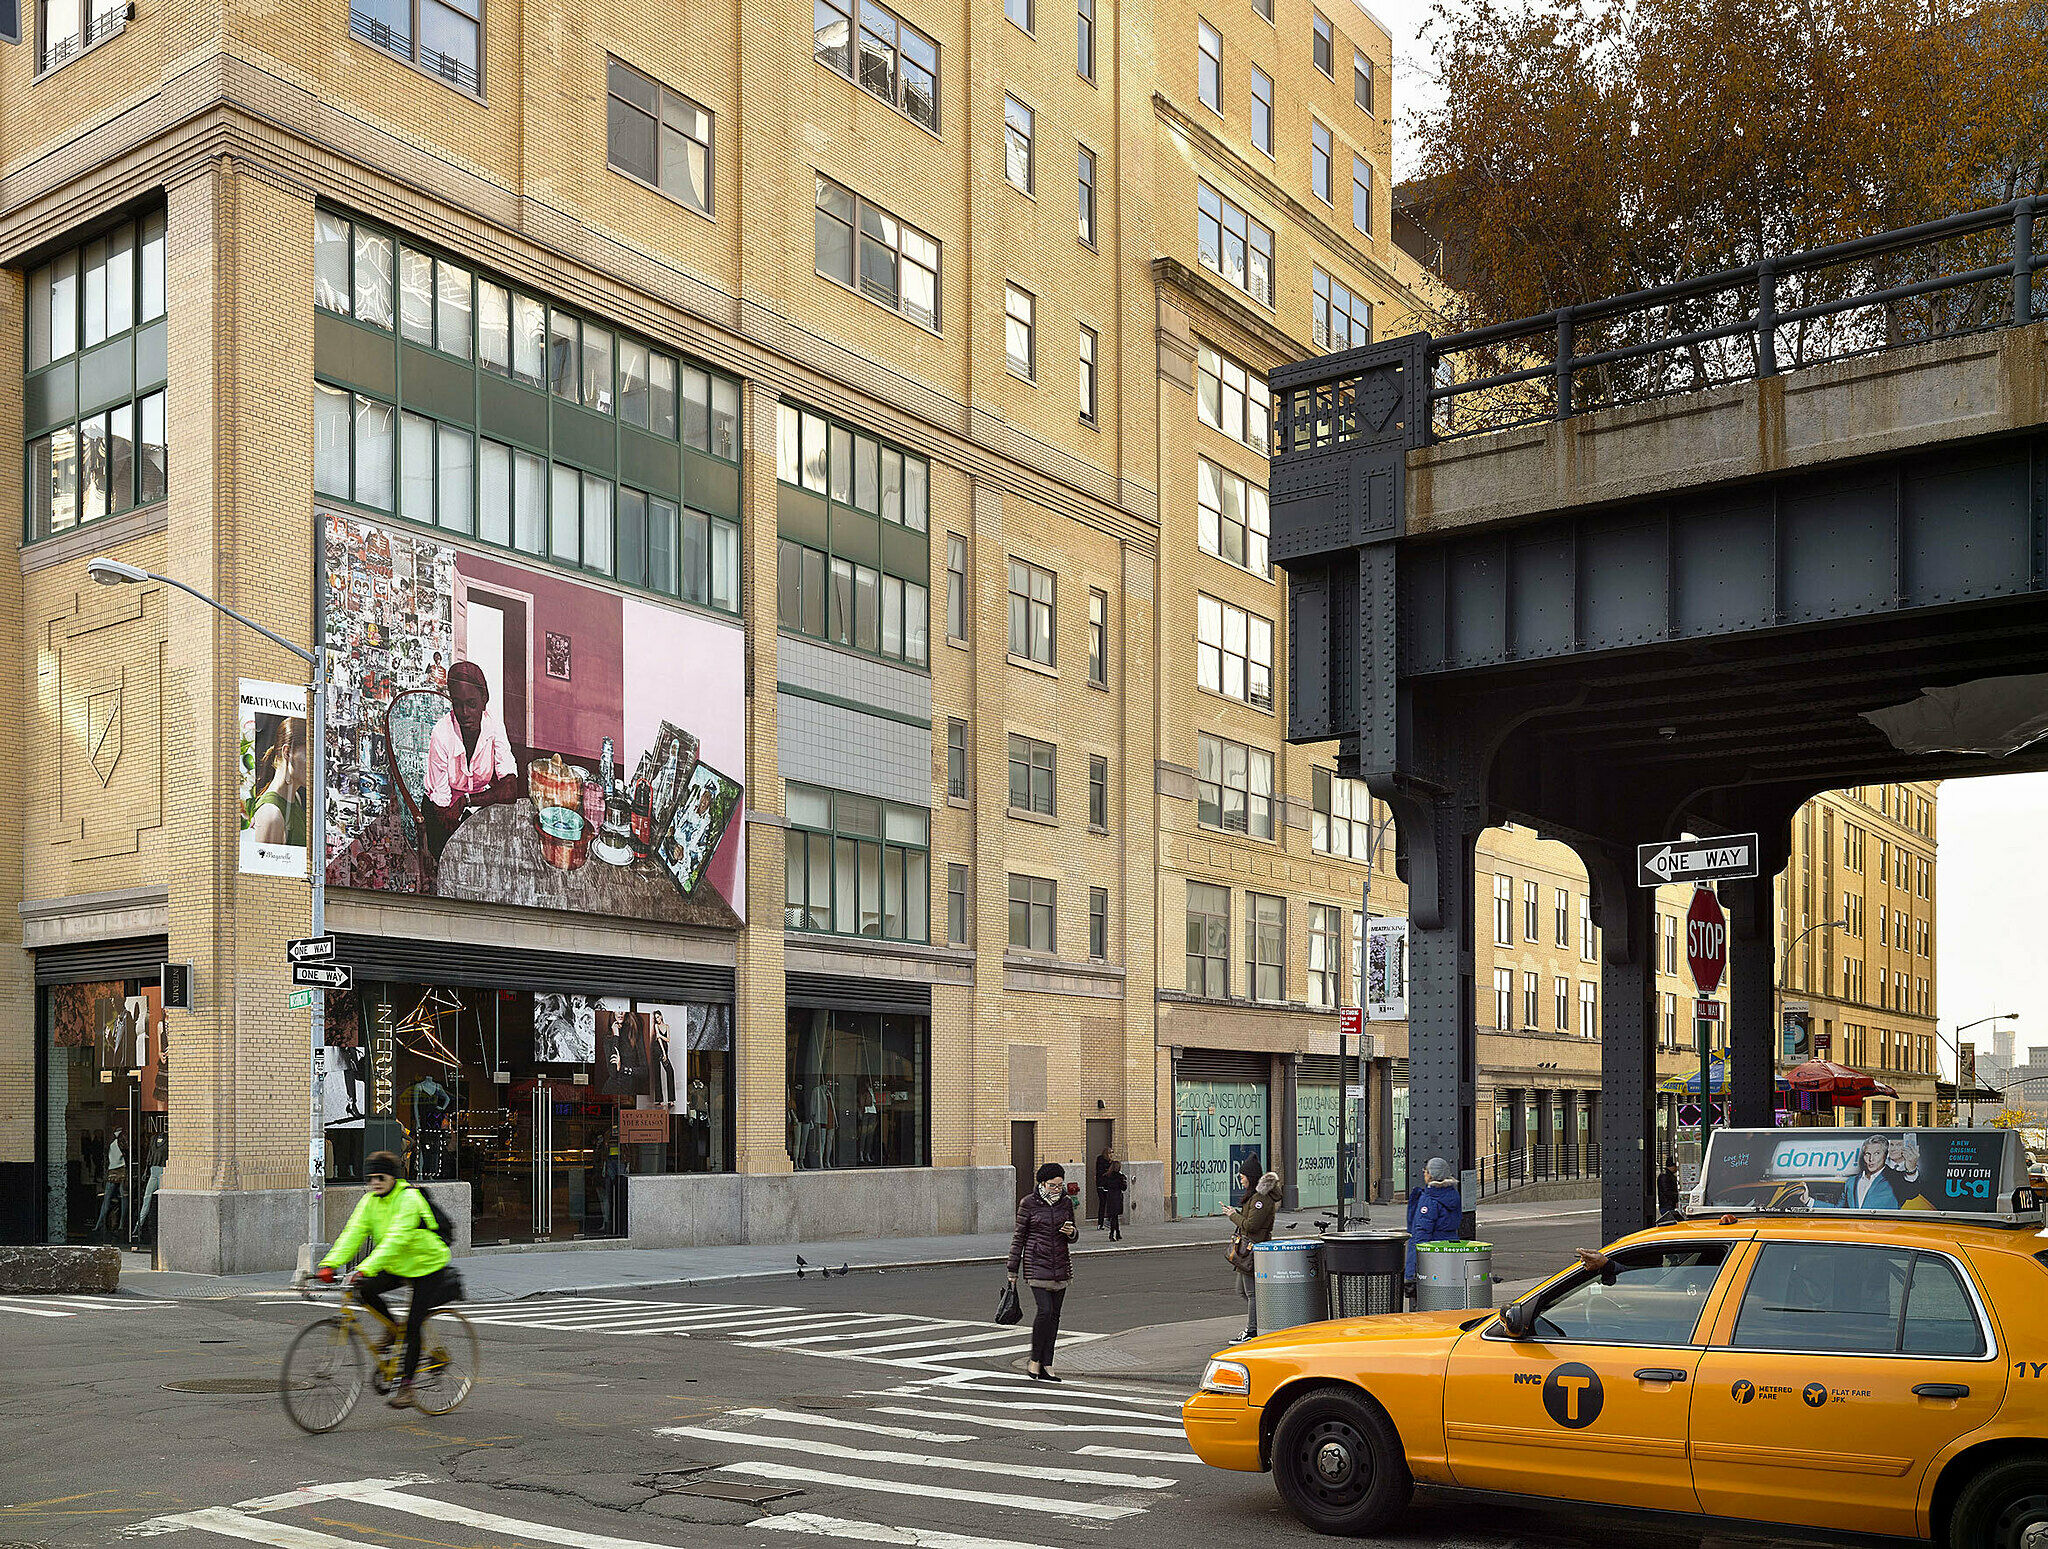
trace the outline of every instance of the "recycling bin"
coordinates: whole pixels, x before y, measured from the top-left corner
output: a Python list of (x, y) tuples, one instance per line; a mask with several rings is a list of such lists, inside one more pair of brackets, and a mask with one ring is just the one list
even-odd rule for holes
[(1493, 1304), (1493, 1281), (1491, 1269), (1491, 1243), (1467, 1241), (1450, 1241), (1417, 1245), (1416, 1310), (1490, 1308)]
[(1334, 1318), (1348, 1318), (1404, 1311), (1403, 1287), (1407, 1233), (1399, 1230), (1360, 1230), (1326, 1233), (1323, 1239), (1323, 1263), (1329, 1284), (1329, 1315)]
[(1255, 1310), (1261, 1334), (1324, 1320), (1328, 1317), (1326, 1289), (1322, 1267), (1322, 1242), (1315, 1240), (1279, 1240), (1253, 1245)]

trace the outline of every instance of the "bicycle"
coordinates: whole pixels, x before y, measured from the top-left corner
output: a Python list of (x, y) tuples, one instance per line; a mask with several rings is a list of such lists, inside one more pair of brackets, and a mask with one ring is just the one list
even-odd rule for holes
[[(350, 1415), (367, 1381), (380, 1396), (397, 1387), (402, 1372), (404, 1327), (363, 1302), (345, 1287), (339, 1311), (302, 1328), (288, 1348), (280, 1374), (280, 1398), (290, 1420), (307, 1434), (325, 1434), (338, 1426)], [(422, 1327), (422, 1350), (413, 1385), (413, 1402), (422, 1412), (437, 1416), (451, 1412), (472, 1392), (480, 1374), (480, 1341), (473, 1325), (460, 1312), (445, 1306), (435, 1308)], [(365, 1331), (370, 1319), (383, 1326), (389, 1341), (380, 1354)], [(296, 1287), (307, 1302), (315, 1300), (309, 1282)]]

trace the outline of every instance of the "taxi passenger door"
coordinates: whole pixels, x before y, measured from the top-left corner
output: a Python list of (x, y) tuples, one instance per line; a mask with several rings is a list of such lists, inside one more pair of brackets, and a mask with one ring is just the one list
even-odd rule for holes
[(1962, 1264), (1946, 1254), (1893, 1245), (1807, 1239), (1758, 1242), (1750, 1252), (1739, 1302), (1719, 1319), (1733, 1328), (1703, 1358), (1693, 1392), (1692, 1437), (1694, 1479), (1703, 1511), (1719, 1515), (1871, 1533), (1915, 1535), (1921, 1480), (1930, 1460), (1952, 1441), (1990, 1421), (2003, 1400), (2006, 1371)]
[(1449, 1358), (1445, 1394), (1446, 1445), (1450, 1471), (1460, 1486), (1618, 1505), (1688, 1511), (1697, 1509), (1686, 1451), (1691, 1382), (1702, 1351), (1695, 1344), (1730, 1247), (1725, 1243), (1661, 1243), (1616, 1252), (1603, 1274), (1578, 1273), (1543, 1295), (1530, 1337), (1515, 1341), (1496, 1320), (1460, 1339)]

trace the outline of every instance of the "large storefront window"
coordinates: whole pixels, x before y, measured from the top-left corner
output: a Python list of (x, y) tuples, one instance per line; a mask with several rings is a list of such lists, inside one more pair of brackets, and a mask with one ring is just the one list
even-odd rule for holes
[(1390, 1176), (1394, 1193), (1404, 1198), (1407, 1185), (1408, 1170), (1407, 1163), (1409, 1103), (1409, 1084), (1405, 1071), (1391, 1079), (1388, 1120), (1391, 1144), (1391, 1163)]
[(360, 1181), (366, 1152), (391, 1148), (417, 1181), (469, 1184), (474, 1238), (479, 1244), (625, 1235), (625, 1178), (633, 1174), (732, 1170), (733, 1043), (731, 1005), (374, 983), (332, 1005), (326, 1096), (330, 1173), (335, 1182)]
[(791, 1008), (788, 1013), (786, 1148), (797, 1169), (928, 1166), (929, 1017), (915, 1015), (821, 1008)]
[(46, 1170), (44, 1228), (50, 1243), (108, 1243), (125, 1248), (152, 1249), (157, 1235), (157, 1196), (168, 1154), (169, 1059), (158, 986), (154, 980), (128, 979), (46, 986), (41, 994), (46, 1046), (44, 1108)]
[(1298, 1079), (1295, 1091), (1296, 1117), (1295, 1176), (1299, 1209), (1330, 1209), (1337, 1204), (1340, 1154), (1343, 1161), (1346, 1207), (1354, 1210), (1364, 1204), (1360, 1141), (1364, 1131), (1365, 1105), (1356, 1088), (1349, 1112), (1342, 1114), (1342, 1146), (1339, 1142), (1341, 1093), (1338, 1082)]
[(1269, 1086), (1262, 1081), (1175, 1080), (1176, 1146), (1174, 1156), (1174, 1196), (1177, 1217), (1219, 1215), (1226, 1204), (1235, 1203), (1237, 1168), (1248, 1159), (1255, 1158), (1264, 1166), (1269, 1160), (1268, 1128)]

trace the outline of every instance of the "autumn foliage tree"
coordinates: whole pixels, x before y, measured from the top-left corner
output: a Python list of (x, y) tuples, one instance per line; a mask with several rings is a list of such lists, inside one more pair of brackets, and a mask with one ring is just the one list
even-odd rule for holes
[(1441, 103), (1415, 117), (1422, 219), (1445, 239), (1452, 280), (1469, 301), (1471, 324), (1525, 317), (2041, 192), (2048, 183), (2048, 2), (1967, 4), (1933, 0), (1441, 0), (1425, 34), (1441, 85)]

